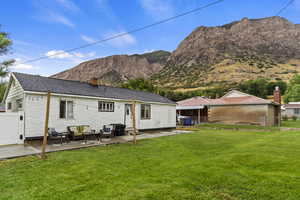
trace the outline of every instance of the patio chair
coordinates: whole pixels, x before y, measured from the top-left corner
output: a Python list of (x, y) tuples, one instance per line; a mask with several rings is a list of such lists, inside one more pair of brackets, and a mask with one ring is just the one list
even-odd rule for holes
[(60, 144), (63, 144), (64, 139), (67, 143), (69, 141), (68, 138), (68, 133), (66, 132), (58, 132), (54, 129), (56, 128), (48, 128), (48, 134), (49, 140), (60, 140)]
[(93, 131), (89, 125), (85, 125), (81, 127), (83, 127), (83, 133), (85, 141), (86, 144), (88, 137), (93, 136), (97, 136), (99, 138), (98, 134), (99, 135), (98, 133), (97, 135), (94, 129)]
[(67, 128), (70, 134), (70, 137), (72, 140), (85, 139), (84, 132), (83, 134), (84, 130), (84, 127), (82, 126), (68, 126)]
[(115, 135), (113, 133), (114, 129), (113, 131), (113, 126), (111, 125), (104, 125), (102, 130), (100, 130), (100, 141), (102, 141), (102, 138), (108, 138), (106, 137), (111, 138)]

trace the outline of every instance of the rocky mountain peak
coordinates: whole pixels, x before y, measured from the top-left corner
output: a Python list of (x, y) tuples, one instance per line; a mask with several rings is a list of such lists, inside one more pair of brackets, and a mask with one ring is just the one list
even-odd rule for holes
[(125, 55), (117, 55), (109, 56), (104, 58), (100, 58), (84, 62), (75, 67), (57, 74), (56, 74), (51, 77), (70, 80), (78, 80), (86, 82), (93, 78), (98, 78), (103, 84), (108, 85), (115, 85), (123, 81), (135, 78), (147, 78), (159, 71), (163, 68), (170, 53), (165, 51), (156, 51), (148, 53), (143, 54)]
[[(231, 78), (229, 77), (219, 78), (220, 74), (217, 69), (220, 69), (220, 65), (235, 66), (235, 72), (240, 71), (237, 73), (229, 73), (233, 74), (243, 74), (239, 72), (247, 73), (246, 80), (253, 76), (250, 67), (255, 72), (255, 76), (270, 77), (271, 71), (275, 69), (280, 69), (279, 64), (285, 64), (289, 62), (293, 59), (300, 59), (300, 27), (281, 17), (267, 17), (269, 18), (253, 19), (245, 18), (222, 26), (210, 27), (201, 26), (196, 29), (180, 43), (178, 47), (169, 58), (165, 68), (161, 71), (160, 75), (155, 76), (154, 79), (164, 77), (163, 81), (158, 84), (168, 84), (175, 81), (182, 84), (185, 87), (192, 86), (192, 87), (204, 84), (208, 84), (214, 81), (207, 77), (217, 77), (214, 82), (218, 83), (218, 80), (227, 81), (224, 79), (228, 78), (228, 82), (238, 82), (244, 80), (243, 78)], [(271, 78), (282, 79), (283, 75), (276, 75), (272, 74)], [(292, 67), (292, 71), (299, 70)], [(229, 72), (229, 69), (221, 71)], [(285, 81), (288, 77), (283, 78)], [(243, 69), (247, 67), (247, 70)]]

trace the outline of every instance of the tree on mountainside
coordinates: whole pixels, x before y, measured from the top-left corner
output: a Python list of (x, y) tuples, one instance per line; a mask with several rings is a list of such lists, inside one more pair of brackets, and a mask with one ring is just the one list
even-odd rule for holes
[(300, 75), (295, 75), (291, 80), (288, 86), (286, 93), (284, 97), (284, 101), (285, 103), (294, 102), (300, 101)]
[[(5, 61), (0, 62), (0, 101), (1, 103), (4, 93), (4, 92), (6, 88), (6, 83), (1, 80), (6, 77), (8, 74), (9, 70), (9, 66), (14, 63), (14, 60), (7, 60)], [(12, 41), (8, 38), (8, 34), (5, 32), (0, 32), (0, 56), (3, 55), (7, 54), (9, 52), (9, 48), (12, 44)]]
[(280, 89), (282, 94), (284, 94), (287, 88), (287, 84), (283, 81), (269, 81), (265, 79), (260, 78), (260, 79), (253, 80), (249, 80), (242, 83), (238, 85), (238, 89), (242, 91), (243, 92), (253, 95), (263, 98), (267, 98), (268, 95), (273, 95), (274, 90), (276, 86), (279, 86)]
[(253, 95), (263, 98), (266, 98), (268, 94), (267, 87), (267, 81), (264, 79), (258, 79), (254, 80), (249, 80), (243, 83), (238, 86), (239, 90), (241, 90), (243, 92)]
[(135, 90), (144, 91), (155, 93), (158, 93), (158, 88), (151, 83), (150, 81), (143, 78), (139, 78), (135, 79), (132, 79), (128, 81), (125, 83), (121, 84), (121, 87)]

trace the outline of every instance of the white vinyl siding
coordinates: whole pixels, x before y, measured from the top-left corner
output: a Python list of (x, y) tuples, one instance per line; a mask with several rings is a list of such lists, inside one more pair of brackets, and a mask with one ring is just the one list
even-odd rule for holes
[[(118, 123), (125, 124), (125, 104), (131, 103), (131, 101), (126, 102), (114, 101), (114, 107), (114, 112), (99, 112), (98, 107), (98, 102), (104, 100), (97, 99), (73, 97), (51, 96), (50, 105), (49, 127), (54, 128), (58, 131), (67, 131), (67, 126), (76, 125), (88, 125), (94, 130), (98, 131), (104, 127), (102, 126), (114, 123)], [(46, 95), (40, 95), (26, 94), (24, 107), (26, 111), (25, 116), (26, 137), (42, 136), (45, 122), (46, 99)], [(141, 104), (137, 103), (136, 106), (136, 124), (138, 129), (152, 129), (176, 127), (176, 105), (152, 104), (148, 103), (151, 107), (151, 119), (147, 120), (141, 120)], [(59, 119), (59, 107), (61, 99), (74, 102), (73, 111), (74, 119)], [(113, 101), (105, 101), (108, 102), (113, 102)]]
[(24, 92), (21, 86), (18, 81), (16, 81), (12, 76), (12, 81), (11, 85), (7, 94), (6, 101), (6, 105), (8, 113), (9, 112), (15, 112), (22, 111), (23, 109), (23, 104)]

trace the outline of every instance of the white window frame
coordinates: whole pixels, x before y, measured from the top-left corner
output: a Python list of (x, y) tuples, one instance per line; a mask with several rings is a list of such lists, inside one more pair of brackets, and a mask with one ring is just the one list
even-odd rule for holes
[(103, 101), (98, 101), (98, 112), (114, 112), (115, 104), (115, 102)]
[(17, 108), (19, 111), (23, 109), (23, 99), (18, 99), (16, 100)]
[[(59, 119), (65, 119), (69, 120), (74, 119), (74, 101), (70, 100), (61, 99), (59, 102)], [(65, 101), (65, 110), (64, 117), (61, 117), (61, 102), (64, 101)], [(69, 107), (70, 106), (68, 106), (71, 102), (72, 104), (72, 113), (70, 116), (69, 110), (70, 112)]]
[[(141, 111), (140, 109), (141, 113), (140, 111), (141, 115), (141, 119), (144, 120), (150, 120), (151, 118), (151, 104), (141, 104)], [(144, 108), (144, 112), (143, 110)]]

